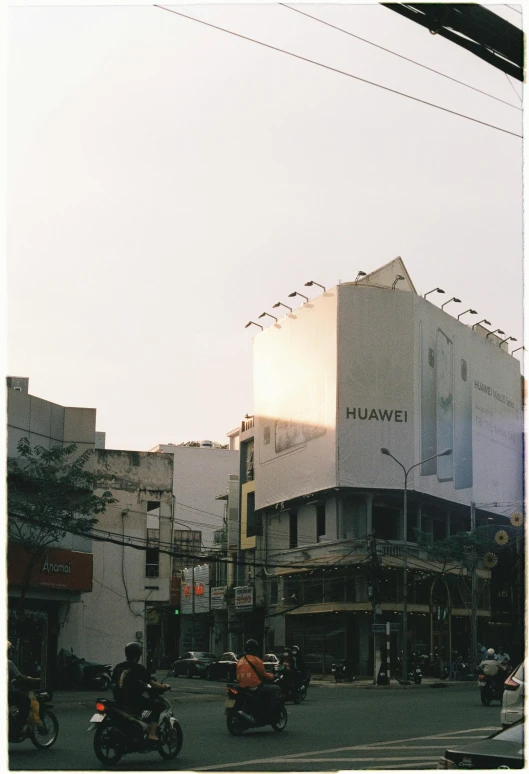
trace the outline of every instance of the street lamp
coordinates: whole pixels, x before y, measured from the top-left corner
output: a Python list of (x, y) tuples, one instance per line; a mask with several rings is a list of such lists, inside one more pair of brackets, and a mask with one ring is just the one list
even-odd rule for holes
[(278, 318), (266, 312), (264, 312), (259, 315), (259, 319), (264, 317), (267, 316), (271, 317), (273, 319), (277, 322)]
[(366, 272), (359, 270), (355, 279), (355, 282), (357, 282), (361, 276), (362, 277), (367, 276), (366, 273)]
[(506, 333), (504, 331), (500, 329), (497, 329), (488, 333), (487, 332), (486, 338), (487, 338), (491, 335), (498, 333), (499, 333), (503, 335)]
[(298, 295), (306, 300), (304, 301), (307, 302), (309, 301), (309, 298), (306, 296), (296, 291), (293, 292), (288, 294), (289, 297), (294, 297), (297, 295)]
[(490, 321), (484, 319), (480, 321), (472, 326), (473, 330), (474, 329), (479, 325), (481, 325), (481, 323), (484, 323), (488, 325), (491, 325)]
[(404, 575), (403, 578), (403, 614), (402, 618), (403, 638), (403, 644), (402, 683), (408, 683), (407, 666), (407, 635), (408, 631), (407, 620), (407, 577), (408, 565), (407, 542), (407, 488), (408, 476), (411, 470), (433, 459), (444, 456), (448, 456), (452, 454), (452, 449), (446, 449), (439, 453), (414, 464), (407, 469), (386, 447), (380, 449), (382, 454), (389, 456), (401, 467), (404, 472), (404, 489), (403, 512), (404, 553), (403, 560)]
[(467, 313), (473, 314), (477, 314), (477, 311), (470, 308), (469, 309), (462, 313), (457, 316), (458, 321), (459, 320), (461, 316), (462, 316)]
[(431, 290), (424, 294), (424, 298), (425, 298), (431, 293), (435, 292), (443, 294), (446, 292), (444, 290), (438, 287)]
[(448, 300), (448, 301), (441, 305), (441, 309), (443, 309), (446, 305), (452, 301), (459, 303), (462, 301), (456, 297), (452, 297), (452, 298)]
[(396, 286), (397, 282), (405, 279), (403, 275), (397, 274), (392, 284), (392, 289), (394, 290)]
[(281, 302), (277, 302), (271, 307), (273, 308), (277, 308), (281, 306), (282, 306), (288, 309), (291, 314), (292, 312), (292, 307), (289, 306), (284, 304)]

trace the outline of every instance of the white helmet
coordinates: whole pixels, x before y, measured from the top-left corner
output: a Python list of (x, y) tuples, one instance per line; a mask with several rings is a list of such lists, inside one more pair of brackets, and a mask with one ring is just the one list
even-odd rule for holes
[(496, 654), (495, 653), (494, 649), (490, 648), (487, 651), (487, 656), (492, 657)]

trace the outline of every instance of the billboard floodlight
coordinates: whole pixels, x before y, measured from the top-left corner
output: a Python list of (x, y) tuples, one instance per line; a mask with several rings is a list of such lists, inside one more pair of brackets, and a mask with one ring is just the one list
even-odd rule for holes
[(473, 314), (477, 314), (477, 311), (472, 309), (469, 309), (464, 312), (458, 315), (457, 318), (459, 320), (461, 316), (462, 316), (467, 313)]
[(472, 327), (473, 329), (482, 323), (484, 323), (488, 325), (491, 325), (490, 321), (484, 319), (479, 322), (473, 325)]
[(424, 294), (424, 298), (425, 298), (431, 293), (435, 292), (443, 294), (446, 292), (444, 290), (438, 287), (437, 287), (433, 289)]
[(444, 307), (445, 306), (452, 301), (459, 303), (462, 301), (456, 297), (452, 297), (452, 298), (448, 300), (448, 301), (441, 305), (442, 310)]
[(306, 302), (310, 301), (309, 300), (309, 298), (302, 294), (296, 291), (293, 292), (288, 294), (289, 297), (294, 297), (297, 295), (298, 295), (305, 299)]
[(277, 308), (280, 306), (282, 306), (288, 309), (291, 314), (292, 312), (292, 307), (289, 306), (284, 304), (281, 302), (277, 302), (271, 307), (273, 308)]

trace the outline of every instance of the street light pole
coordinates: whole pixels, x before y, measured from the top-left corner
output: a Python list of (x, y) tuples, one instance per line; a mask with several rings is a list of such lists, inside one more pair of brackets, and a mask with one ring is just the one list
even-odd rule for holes
[(381, 448), (381, 453), (391, 457), (402, 469), (404, 473), (403, 514), (403, 540), (404, 544), (403, 557), (403, 610), (402, 615), (403, 643), (402, 654), (403, 658), (402, 669), (402, 678), (401, 682), (408, 683), (407, 667), (408, 647), (407, 636), (408, 632), (407, 619), (407, 582), (408, 562), (407, 539), (407, 490), (408, 476), (411, 470), (429, 461), (438, 457), (451, 455), (453, 449), (447, 449), (435, 455), (429, 457), (414, 464), (407, 469), (387, 448)]

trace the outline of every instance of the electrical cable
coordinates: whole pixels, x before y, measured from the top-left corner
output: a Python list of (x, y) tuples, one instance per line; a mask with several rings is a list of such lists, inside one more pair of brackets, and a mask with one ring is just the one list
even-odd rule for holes
[(204, 21), (167, 7), (156, 4), (153, 6), (195, 22), (262, 46), (278, 52), (334, 72), (394, 94), (434, 108), (515, 137), (523, 140), (523, 135), (508, 130), (447, 108), (440, 106), (436, 104), (374, 82), (356, 75), (280, 48), (232, 31), (209, 22)]
[(509, 8), (515, 12), (516, 12), (521, 15), (522, 15), (522, 12), (519, 10), (508, 4), (505, 4), (507, 8)]
[(522, 110), (519, 106), (513, 104), (480, 89), (439, 71), (389, 49), (355, 34), (351, 32), (298, 9), (289, 5), (280, 2), (279, 5), (316, 21), (386, 52), (418, 66), (477, 92), (517, 110)]

